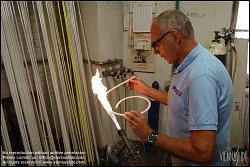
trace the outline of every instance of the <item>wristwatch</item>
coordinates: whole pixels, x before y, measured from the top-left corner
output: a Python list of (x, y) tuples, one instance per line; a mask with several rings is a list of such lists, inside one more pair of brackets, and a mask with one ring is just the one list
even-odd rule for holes
[(157, 137), (157, 133), (158, 132), (154, 131), (150, 133), (147, 138), (147, 143), (151, 145), (154, 145), (156, 141)]

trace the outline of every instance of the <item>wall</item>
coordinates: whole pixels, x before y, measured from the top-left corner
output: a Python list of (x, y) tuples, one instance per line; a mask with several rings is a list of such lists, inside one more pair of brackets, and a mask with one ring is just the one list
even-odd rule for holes
[[(232, 124), (231, 129), (231, 146), (234, 147), (242, 146), (242, 142), (244, 141), (243, 136), (243, 129), (246, 124), (249, 124), (244, 121), (246, 117), (249, 117), (249, 112), (248, 112), (246, 107), (248, 106), (246, 103), (245, 99), (246, 89), (246, 79), (245, 74), (246, 76), (247, 63), (246, 65), (247, 59), (248, 43), (248, 39), (236, 39), (234, 42), (235, 46), (237, 50), (237, 64), (236, 68), (235, 77), (233, 84), (234, 95), (233, 104)], [(249, 136), (249, 133), (247, 133), (246, 136)]]
[[(123, 40), (122, 33), (122, 27), (123, 19), (122, 21), (123, 11), (123, 2), (117, 2), (101, 1), (97, 2), (89, 1), (81, 1), (80, 5), (82, 17), (84, 24), (88, 47), (90, 58), (92, 60), (99, 61), (103, 61), (116, 58), (121, 58), (122, 52), (122, 44)], [(89, 99), (90, 100), (94, 122), (96, 137), (98, 145), (106, 145), (114, 142), (118, 140), (117, 130), (114, 124), (103, 108), (97, 100), (96, 96)], [(114, 85), (114, 81), (109, 78), (104, 78), (103, 81), (105, 85), (109, 88)], [(97, 67), (101, 73), (104, 69), (94, 65), (92, 65), (92, 71), (94, 76)], [(111, 105), (114, 106), (116, 99), (108, 97), (111, 101)], [(90, 89), (89, 92), (92, 96), (93, 94), (91, 88), (90, 77), (88, 84)], [(85, 54), (85, 58), (87, 58)]]
[[(120, 58), (120, 56), (122, 52), (122, 25), (123, 21), (122, 18), (123, 2), (113, 1), (115, 2), (105, 1), (102, 1), (98, 2), (98, 22), (99, 48), (99, 57), (98, 61), (104, 61), (108, 59)], [(102, 111), (104, 135), (110, 135), (106, 139), (104, 143), (106, 144), (110, 144), (110, 141), (115, 142), (118, 140), (117, 129), (114, 125), (113, 121), (110, 118), (107, 114), (106, 111)], [(108, 89), (109, 89), (114, 86), (113, 80), (109, 78), (104, 78), (104, 82)], [(113, 97), (109, 96), (110, 100), (111, 106), (114, 106), (117, 99)], [(119, 117), (116, 118), (119, 119)]]
[(188, 15), (193, 25), (196, 39), (203, 45), (206, 47), (208, 47), (212, 40), (214, 36), (214, 31), (220, 31), (224, 27), (229, 28), (230, 26), (231, 17), (232, 9), (232, 1), (218, 1), (214, 2), (208, 1), (181, 1), (180, 4), (180, 10), (184, 12), (187, 16)]
[(93, 60), (98, 59), (99, 53), (99, 42), (98, 37), (99, 39), (98, 32), (98, 9), (97, 2), (95, 1), (83, 1), (79, 3), (81, 10), (82, 17), (86, 34), (86, 36), (88, 44), (88, 48), (91, 55), (91, 57)]

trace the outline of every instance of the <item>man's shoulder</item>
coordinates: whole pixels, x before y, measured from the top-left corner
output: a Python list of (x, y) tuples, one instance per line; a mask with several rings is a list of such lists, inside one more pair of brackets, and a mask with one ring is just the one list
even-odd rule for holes
[(206, 75), (212, 77), (216, 77), (216, 78), (220, 76), (221, 75), (217, 75), (221, 73), (226, 73), (227, 71), (225, 67), (221, 61), (207, 50), (206, 48), (202, 47), (201, 46), (200, 52), (197, 53), (198, 55), (191, 65), (190, 72), (190, 77), (195, 78), (202, 75)]

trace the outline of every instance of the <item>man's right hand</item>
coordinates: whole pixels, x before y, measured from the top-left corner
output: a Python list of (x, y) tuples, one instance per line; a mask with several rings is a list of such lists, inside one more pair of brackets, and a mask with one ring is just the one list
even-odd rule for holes
[(129, 82), (127, 82), (127, 85), (128, 89), (133, 90), (138, 93), (145, 95), (146, 95), (146, 91), (147, 92), (152, 88), (150, 87), (145, 83), (143, 81), (136, 78), (129, 80)]
[(168, 99), (167, 95), (168, 96), (167, 92), (160, 91), (149, 86), (141, 80), (136, 78), (132, 79), (130, 79), (129, 82), (126, 83), (128, 89), (133, 90), (138, 93), (146, 96), (150, 98), (155, 100), (160, 101), (160, 103), (167, 105)]

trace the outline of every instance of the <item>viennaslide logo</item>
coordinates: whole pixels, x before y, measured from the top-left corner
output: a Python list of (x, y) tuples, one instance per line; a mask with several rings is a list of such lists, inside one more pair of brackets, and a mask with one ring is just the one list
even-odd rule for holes
[(247, 151), (239, 150), (241, 151), (224, 151), (220, 152), (220, 160), (222, 160), (224, 162), (244, 162), (245, 158), (247, 155)]

